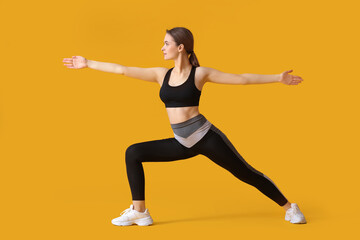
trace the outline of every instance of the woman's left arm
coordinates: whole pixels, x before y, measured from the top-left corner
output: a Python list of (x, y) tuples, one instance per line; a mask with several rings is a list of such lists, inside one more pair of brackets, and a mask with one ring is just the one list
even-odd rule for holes
[(289, 70), (279, 74), (270, 75), (254, 74), (248, 74), (250, 73), (241, 74), (246, 80), (247, 85), (248, 84), (256, 84), (273, 83), (280, 82), (287, 85), (296, 85), (302, 82), (303, 80), (300, 76), (290, 75), (289, 73), (293, 71), (294, 70)]
[(288, 74), (294, 70), (286, 71), (280, 74), (269, 75), (257, 74), (246, 73), (240, 74), (227, 73), (211, 68), (207, 67), (203, 67), (205, 74), (205, 82), (210, 82), (222, 84), (242, 84), (240, 85), (254, 84), (275, 83), (280, 82), (289, 85), (295, 85), (299, 83), (304, 80), (299, 76), (295, 76)]

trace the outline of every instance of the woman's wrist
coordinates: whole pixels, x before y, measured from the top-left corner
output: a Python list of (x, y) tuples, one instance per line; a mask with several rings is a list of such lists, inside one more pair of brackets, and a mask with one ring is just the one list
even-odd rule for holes
[(91, 60), (86, 59), (86, 64), (88, 68), (93, 68), (94, 62)]

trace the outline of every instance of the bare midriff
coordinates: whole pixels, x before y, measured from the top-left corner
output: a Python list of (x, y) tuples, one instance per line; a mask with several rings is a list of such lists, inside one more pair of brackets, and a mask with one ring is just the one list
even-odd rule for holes
[(186, 121), (187, 120), (200, 114), (199, 111), (199, 106), (190, 106), (188, 107), (184, 107), (170, 108), (166, 108), (168, 115), (170, 123), (170, 124), (174, 124)]

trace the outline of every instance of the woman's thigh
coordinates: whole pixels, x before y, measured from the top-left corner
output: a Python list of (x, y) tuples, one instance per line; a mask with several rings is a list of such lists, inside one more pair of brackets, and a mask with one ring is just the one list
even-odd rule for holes
[(148, 141), (136, 143), (129, 146), (126, 151), (126, 158), (128, 162), (131, 159), (135, 159), (142, 162), (164, 162), (190, 158), (199, 154), (193, 151), (193, 150), (186, 147), (181, 144), (173, 137), (169, 138)]
[(193, 150), (207, 157), (215, 163), (222, 167), (226, 169), (235, 175), (239, 176), (239, 174), (244, 175), (250, 175), (256, 173), (262, 175), (262, 173), (255, 169), (248, 163), (245, 160), (236, 149), (234, 146), (223, 132), (213, 125), (212, 125), (208, 133), (195, 145)]

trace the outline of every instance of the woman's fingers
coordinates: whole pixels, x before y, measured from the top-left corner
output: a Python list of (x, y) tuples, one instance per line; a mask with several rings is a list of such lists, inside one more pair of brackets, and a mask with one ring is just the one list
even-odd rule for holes
[(69, 64), (63, 64), (69, 68), (78, 69), (79, 69), (87, 67), (86, 64), (86, 59), (84, 57), (80, 56), (72, 56), (72, 58), (63, 58), (63, 62)]
[(72, 56), (72, 58), (63, 58), (63, 62), (64, 60), (71, 61), (75, 59), (77, 59), (77, 57), (76, 56)]
[(66, 66), (70, 68), (73, 68), (73, 64), (63, 64)]

